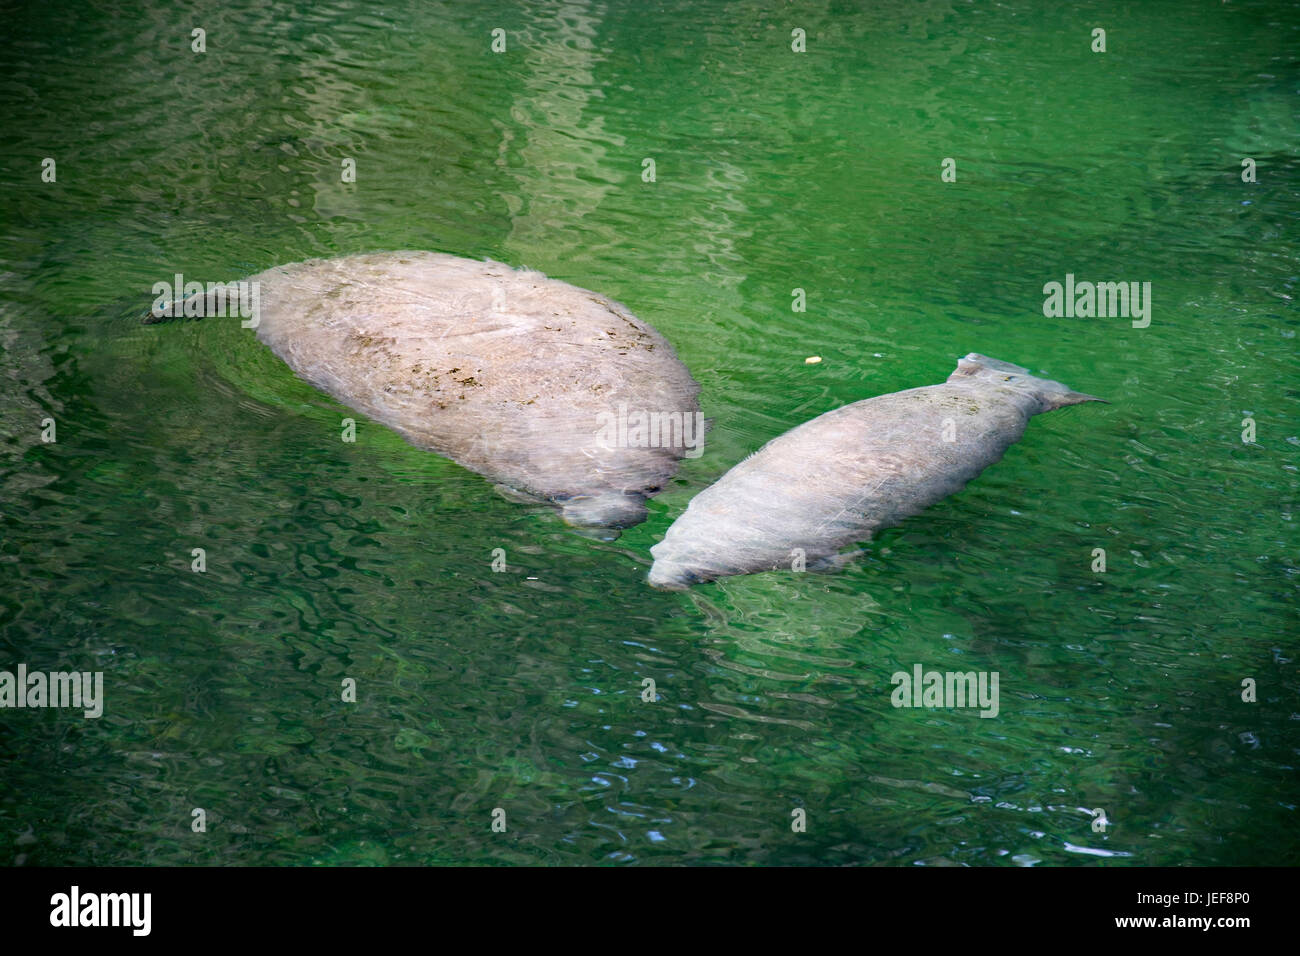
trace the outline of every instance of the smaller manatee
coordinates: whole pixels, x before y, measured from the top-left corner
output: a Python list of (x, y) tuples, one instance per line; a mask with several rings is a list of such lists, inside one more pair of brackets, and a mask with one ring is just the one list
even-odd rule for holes
[(875, 397), (834, 409), (774, 439), (697, 496), (651, 551), (655, 559), (647, 580), (657, 588), (676, 589), (726, 576), (792, 568), (801, 553), (808, 569), (837, 568), (853, 556), (837, 553), (846, 545), (867, 540), (875, 530), (890, 527), (961, 489), (1020, 439), (1031, 416), (1078, 403), (1103, 400), (1032, 375), (1022, 367), (974, 353), (965, 356), (945, 383)]

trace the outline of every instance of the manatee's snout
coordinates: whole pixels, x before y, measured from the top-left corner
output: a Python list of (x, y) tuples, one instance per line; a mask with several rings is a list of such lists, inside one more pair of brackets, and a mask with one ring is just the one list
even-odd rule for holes
[(684, 566), (672, 561), (660, 558), (655, 560), (647, 576), (648, 583), (653, 587), (663, 590), (685, 590), (698, 580), (697, 576)]
[(589, 527), (623, 529), (633, 526), (645, 520), (647, 513), (645, 498), (637, 494), (608, 493), (594, 496), (576, 496), (560, 501), (562, 518), (569, 524), (579, 527)]
[(680, 542), (671, 542), (665, 538), (651, 548), (650, 552), (653, 562), (647, 576), (647, 582), (653, 587), (663, 590), (684, 590), (695, 584), (705, 583), (713, 580), (718, 576), (708, 562), (700, 559), (700, 555), (688, 547), (682, 547)]

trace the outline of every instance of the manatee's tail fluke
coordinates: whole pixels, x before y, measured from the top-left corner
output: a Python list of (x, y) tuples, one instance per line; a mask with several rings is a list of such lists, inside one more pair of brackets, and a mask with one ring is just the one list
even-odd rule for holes
[(1057, 408), (1089, 402), (1097, 402), (1105, 404), (1112, 404), (1107, 400), (1084, 393), (1072, 391), (1068, 391), (1058, 400), (1054, 403), (1054, 407)]
[(948, 377), (950, 382), (977, 375), (981, 381), (988, 381), (1019, 391), (1031, 392), (1041, 399), (1047, 411), (1087, 402), (1110, 403), (1105, 400), (1089, 394), (1075, 391), (1062, 383), (1033, 375), (1026, 368), (977, 353), (969, 353), (958, 361), (957, 369)]
[(156, 324), (170, 321), (183, 317), (171, 314), (170, 309), (171, 302), (166, 309), (157, 311), (153, 308), (146, 310), (140, 318), (141, 324)]
[(177, 320), (201, 318), (213, 313), (208, 307), (216, 305), (215, 299), (206, 292), (198, 293), (196, 292), (182, 299), (168, 299), (165, 295), (155, 298), (150, 308), (141, 318), (142, 324), (155, 324)]
[[(154, 324), (181, 319), (189, 320), (210, 317), (238, 317), (254, 320), (248, 327), (255, 327), (260, 305), (260, 285), (253, 280), (224, 283), (208, 283), (205, 288), (193, 282), (193, 290), (181, 298), (169, 298), (167, 292), (157, 295), (150, 308), (141, 318), (142, 324)], [(158, 293), (167, 283), (161, 283), (154, 291)]]

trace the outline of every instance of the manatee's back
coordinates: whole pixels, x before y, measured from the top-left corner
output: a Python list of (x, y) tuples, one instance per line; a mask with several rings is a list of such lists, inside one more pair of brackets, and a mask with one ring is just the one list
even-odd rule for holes
[(1018, 406), (958, 385), (944, 383), (880, 396), (834, 409), (779, 436), (697, 496), (653, 551), (657, 561), (727, 574), (789, 565), (791, 548), (803, 548), (809, 562), (827, 556), (881, 528), (890, 527), (958, 490), (996, 460), (1022, 434), (1027, 418)]
[(437, 253), (408, 252), (312, 261), (276, 268), (251, 278), (261, 284), (258, 337), (303, 378), (340, 401), (393, 428), (417, 446), (441, 453), (495, 480), (548, 497), (656, 488), (672, 476), (683, 447), (607, 448), (598, 440), (604, 412), (617, 413), (620, 403), (633, 410), (696, 411), (698, 387), (665, 340), (616, 302), (534, 272)]

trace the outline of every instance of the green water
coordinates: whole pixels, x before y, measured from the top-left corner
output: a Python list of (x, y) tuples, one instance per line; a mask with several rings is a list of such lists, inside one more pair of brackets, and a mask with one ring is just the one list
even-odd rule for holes
[[(0, 711), (0, 862), (35, 864), (660, 863), (978, 865), (1297, 863), (1297, 520), (1300, 411), (1295, 298), (1300, 275), (1300, 7), (1257, 2), (1036, 3), (257, 3), (35, 3), (7, 12), (0, 30), (0, 344), (0, 668), (103, 670), (107, 710), (97, 721), (59, 710)], [(221, 322), (139, 326), (153, 284), (175, 274), (218, 282), (304, 258), (406, 247), (527, 265), (623, 301), (666, 335), (701, 385), (711, 442), (636, 527), (610, 543), (568, 531), (551, 512), (504, 500), (483, 480), (362, 419), (355, 445), (338, 440), (344, 409), (301, 382), (245, 332)], [(1015, 362), (1111, 401), (1037, 417), (1008, 456), (960, 494), (878, 537), (863, 562), (838, 575), (755, 574), (672, 594), (647, 588), (648, 551), (695, 494), (768, 439), (839, 404), (942, 380), (968, 350)], [(1000, 713), (891, 707), (891, 674), (915, 666), (1000, 674)], [(1152, 320), (1044, 317), (1042, 286), (1065, 278), (1152, 282)], [(191, 548), (206, 549), (207, 573), (191, 572)], [(344, 678), (357, 681), (358, 703), (339, 700)], [(807, 53), (791, 52), (791, 29), (806, 30)], [(192, 28), (206, 29), (206, 53), (190, 51)], [(340, 182), (342, 159), (356, 160), (356, 183)]]

